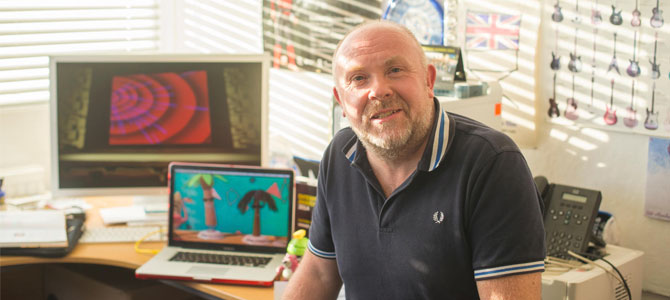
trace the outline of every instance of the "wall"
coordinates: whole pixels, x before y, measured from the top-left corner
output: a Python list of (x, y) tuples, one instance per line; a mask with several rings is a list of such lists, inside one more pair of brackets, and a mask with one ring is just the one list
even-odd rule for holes
[(582, 129), (560, 126), (542, 125), (540, 130), (538, 147), (533, 149), (522, 149), (534, 175), (544, 175), (552, 182), (598, 190), (602, 191), (601, 210), (607, 211), (615, 215), (620, 231), (621, 246), (645, 251), (643, 271), (643, 289), (665, 295), (670, 295), (670, 252), (670, 222), (653, 219), (644, 216), (648, 142), (649, 137), (613, 132), (598, 132), (598, 139), (603, 142), (591, 150), (584, 150), (574, 144), (575, 140), (592, 138), (595, 132), (589, 129)]
[[(549, 181), (602, 191), (603, 197), (600, 209), (612, 213), (617, 220), (622, 246), (645, 251), (643, 271), (643, 289), (670, 296), (670, 262), (667, 258), (670, 253), (670, 222), (645, 217), (646, 178), (649, 135), (638, 134), (646, 130), (640, 125), (635, 131), (622, 126), (624, 130), (601, 124), (603, 112), (597, 111), (593, 116), (588, 112), (591, 86), (591, 76), (595, 75), (594, 108), (610, 100), (610, 77), (616, 78), (618, 91), (613, 91), (614, 98), (620, 102), (620, 116), (630, 101), (630, 79), (625, 73), (625, 67), (633, 54), (633, 31), (637, 30), (644, 39), (638, 45), (643, 74), (637, 78), (637, 103), (642, 104), (650, 100), (648, 89), (651, 85), (648, 72), (649, 47), (653, 47), (653, 31), (649, 26), (650, 8), (656, 5), (656, 1), (640, 1), (643, 23), (641, 30), (630, 27), (630, 13), (634, 8), (634, 2), (619, 1), (619, 9), (623, 9), (624, 23), (620, 26), (613, 26), (608, 19), (611, 13), (610, 3), (602, 1), (595, 7), (596, 1), (581, 1), (579, 5), (582, 22), (577, 24), (572, 22), (576, 1), (560, 1), (566, 19), (560, 23), (552, 22), (550, 16), (554, 10), (554, 2), (543, 1), (541, 32), (537, 49), (536, 64), (540, 66), (537, 70), (535, 80), (542, 83), (536, 90), (536, 123), (538, 130), (538, 147), (523, 150), (534, 175), (545, 175)], [(574, 122), (563, 117), (565, 108), (561, 106), (561, 118), (547, 118), (548, 99), (553, 97), (552, 77), (554, 72), (549, 68), (552, 50), (563, 56), (558, 76), (556, 99), (563, 106), (566, 98), (573, 96), (568, 82), (572, 75), (577, 76), (574, 97), (579, 99), (582, 110), (579, 120)], [(623, 76), (616, 76), (606, 70), (612, 55), (612, 32), (619, 32), (617, 51)], [(596, 8), (602, 13), (603, 23), (599, 25), (594, 64), (595, 68), (591, 67), (593, 56), (593, 25), (590, 20), (592, 8)], [(568, 54), (574, 50), (575, 44), (585, 66), (583, 72), (573, 73), (567, 70)], [(576, 43), (574, 35), (576, 27), (581, 32)], [(660, 128), (656, 134), (668, 134)], [(556, 41), (557, 29), (562, 40)], [(666, 84), (660, 83), (659, 87), (667, 88)], [(667, 24), (662, 29), (667, 35)], [(643, 109), (644, 105), (637, 109), (640, 114)], [(664, 75), (659, 80), (668, 80)]]
[(10, 106), (0, 106), (0, 170), (5, 169), (11, 169), (29, 165), (41, 167), (44, 171), (44, 175), (41, 179), (42, 183), (42, 187), (48, 188), (50, 180), (48, 174), (50, 174), (50, 136), (49, 105), (46, 103), (33, 103), (33, 104)]

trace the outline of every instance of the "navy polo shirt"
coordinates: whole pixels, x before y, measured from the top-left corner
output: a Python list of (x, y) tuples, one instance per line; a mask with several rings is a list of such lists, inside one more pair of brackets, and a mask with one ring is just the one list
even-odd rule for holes
[(545, 254), (543, 221), (538, 193), (524, 157), (510, 138), (475, 121), (462, 116), (445, 112), (435, 98), (435, 119), (428, 144), (416, 171), (387, 198), (368, 163), (364, 147), (349, 127), (338, 132), (324, 154), (318, 179), (317, 199), (310, 228), (308, 249), (316, 256), (336, 260), (344, 284), (347, 299), (478, 299), (478, 294), (475, 281), (509, 275), (543, 271)]

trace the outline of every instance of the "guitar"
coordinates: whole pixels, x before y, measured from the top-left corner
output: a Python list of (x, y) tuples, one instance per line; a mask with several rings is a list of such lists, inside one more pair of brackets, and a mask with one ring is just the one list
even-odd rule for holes
[(659, 9), (659, 0), (657, 0), (656, 8), (652, 8), (652, 12), (653, 16), (650, 19), (650, 23), (651, 27), (655, 28), (659, 28), (664, 25), (664, 20), (662, 16), (662, 10)]
[(555, 94), (556, 90), (556, 73), (554, 73), (553, 80), (553, 94), (552, 98), (549, 99), (550, 105), (548, 112), (549, 117), (558, 117), (560, 116), (560, 112), (557, 105), (555, 98), (556, 98)]
[(552, 20), (555, 22), (561, 22), (563, 19), (563, 14), (562, 14), (560, 5), (558, 0), (554, 6), (554, 11), (552, 14)]
[(580, 72), (582, 67), (581, 58), (582, 57), (575, 55), (577, 54), (570, 53), (570, 61), (568, 67), (568, 69), (572, 72)]
[(568, 69), (572, 72), (576, 73), (581, 71), (582, 65), (581, 61), (581, 57), (577, 55), (576, 50), (577, 52), (576, 44), (577, 42), (578, 30), (579, 29), (575, 28), (575, 35), (573, 53), (570, 53), (570, 61), (568, 65)]
[(656, 63), (657, 46), (658, 36), (658, 32), (656, 32), (655, 35), (654, 54), (654, 57), (652, 62), (650, 59), (651, 69), (652, 67), (651, 78), (654, 79), (658, 79), (660, 76), (660, 64)]
[(619, 71), (618, 63), (616, 57), (616, 42), (617, 34), (615, 31), (614, 35), (613, 48), (614, 48), (613, 55), (612, 59), (608, 67), (608, 72), (609, 72), (613, 69), (618, 73), (616, 74), (620, 74), (620, 69)]
[(624, 125), (630, 128), (631, 128), (635, 127), (638, 123), (636, 116), (636, 111), (634, 107), (634, 98), (635, 86), (635, 82), (633, 79), (632, 85), (631, 98), (631, 102), (629, 107), (628, 107), (626, 111), (626, 115), (624, 118)]
[(658, 112), (654, 112), (655, 90), (655, 82), (653, 82), (652, 94), (651, 111), (648, 107), (646, 110), (646, 116), (644, 124), (644, 127), (649, 130), (656, 130), (658, 127), (658, 117), (659, 113)]
[(593, 33), (593, 51), (591, 69), (591, 100), (588, 108), (589, 112), (593, 112), (594, 89), (595, 74), (596, 66), (596, 45), (598, 32), (598, 28), (594, 28)]
[(564, 114), (567, 119), (573, 120), (577, 120), (579, 116), (577, 110), (577, 103), (574, 98), (574, 90), (575, 92), (574, 85), (574, 76), (573, 74), (572, 83), (572, 95), (571, 97), (567, 99), (567, 103), (565, 112)]
[(613, 105), (613, 95), (614, 83), (614, 79), (612, 79), (611, 82), (611, 93), (610, 102), (609, 106), (606, 106), (606, 111), (603, 117), (606, 124), (612, 126), (610, 125), (615, 125), (617, 122), (616, 110)]
[(579, 0), (576, 0), (575, 9), (575, 14), (572, 20), (572, 22), (576, 24), (580, 24), (581, 22), (581, 16), (579, 14)]
[(560, 56), (556, 56), (554, 52), (552, 52), (552, 60), (550, 64), (551, 69), (554, 70), (559, 70), (560, 68)]
[(599, 10), (597, 9), (598, 3), (597, 4), (598, 1), (596, 0), (592, 8), (591, 15), (591, 23), (596, 26), (602, 23), (602, 16)]
[(637, 32), (634, 32), (634, 46), (633, 59), (629, 60), (630, 61), (630, 65), (627, 69), (627, 74), (632, 77), (636, 77), (639, 76), (640, 72), (640, 68), (638, 63), (636, 59), (636, 48), (637, 36)]
[(636, 3), (634, 11), (632, 13), (631, 26), (635, 27), (639, 27), (641, 25), (641, 21), (640, 19), (641, 13), (638, 8), (638, 0), (636, 0)]
[(613, 4), (612, 7), (612, 13), (609, 18), (611, 24), (616, 25), (620, 25), (623, 23), (623, 19), (621, 15), (622, 11), (616, 12), (616, 8)]

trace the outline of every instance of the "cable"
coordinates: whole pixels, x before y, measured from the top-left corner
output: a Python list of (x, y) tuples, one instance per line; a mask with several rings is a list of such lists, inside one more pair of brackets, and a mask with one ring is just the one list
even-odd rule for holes
[(154, 249), (140, 248), (139, 246), (144, 240), (153, 235), (157, 233), (161, 233), (165, 232), (165, 228), (161, 228), (161, 229), (150, 232), (145, 235), (137, 241), (136, 241), (134, 245), (134, 249), (137, 253), (146, 254), (156, 254), (160, 252), (160, 249)]
[(632, 297), (631, 292), (627, 283), (625, 279), (618, 269), (610, 262), (603, 258), (599, 258), (603, 261), (610, 265), (616, 272), (621, 278), (623, 282), (624, 287), (630, 300), (632, 300)]
[(566, 272), (576, 269), (587, 271), (593, 268), (591, 265), (582, 263), (576, 260), (569, 260), (563, 259), (556, 257), (551, 256), (547, 256), (544, 261), (545, 263), (545, 273), (552, 275), (559, 275)]
[(594, 266), (600, 268), (611, 275), (618, 280), (619, 280), (626, 290), (629, 299), (632, 300), (632, 296), (628, 285), (624, 277), (614, 265), (608, 261), (603, 258), (599, 259), (610, 265), (616, 272), (616, 275), (612, 270), (608, 270), (600, 265), (591, 260), (572, 251), (568, 250), (568, 254), (584, 262)]

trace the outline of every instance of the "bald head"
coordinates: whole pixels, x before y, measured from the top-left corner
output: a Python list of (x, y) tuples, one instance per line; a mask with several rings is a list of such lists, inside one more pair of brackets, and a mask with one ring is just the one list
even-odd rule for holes
[(332, 69), (333, 77), (335, 78), (339, 68), (338, 59), (344, 47), (344, 51), (349, 50), (350, 44), (364, 37), (368, 36), (369, 33), (387, 33), (396, 34), (402, 38), (410, 42), (414, 51), (417, 51), (423, 65), (427, 65), (427, 60), (420, 43), (418, 41), (412, 32), (404, 26), (394, 22), (385, 20), (371, 20), (358, 25), (346, 34), (338, 44), (333, 54), (332, 62)]

